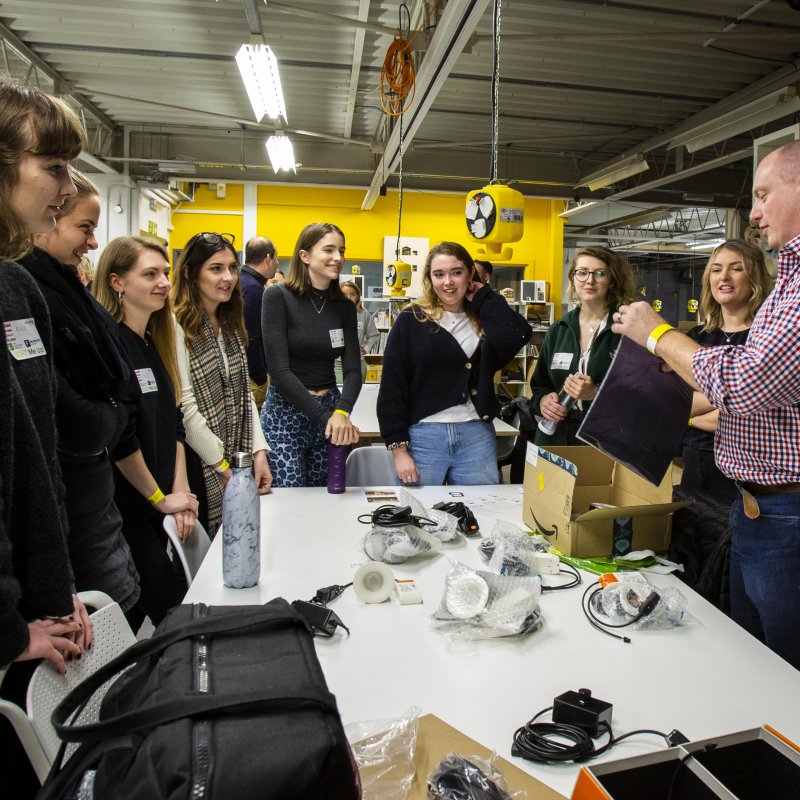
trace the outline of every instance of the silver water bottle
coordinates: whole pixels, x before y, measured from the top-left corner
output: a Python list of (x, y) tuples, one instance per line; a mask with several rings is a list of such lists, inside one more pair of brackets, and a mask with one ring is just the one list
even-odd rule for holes
[(260, 501), (252, 470), (253, 462), (252, 454), (240, 452), (232, 456), (231, 465), (233, 473), (224, 490), (222, 515), (223, 531), (223, 583), (230, 588), (245, 588), (257, 585), (260, 577)]

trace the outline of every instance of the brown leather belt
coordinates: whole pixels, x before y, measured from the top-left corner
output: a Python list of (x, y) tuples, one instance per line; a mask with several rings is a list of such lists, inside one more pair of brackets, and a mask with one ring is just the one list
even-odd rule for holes
[(789, 493), (796, 493), (800, 492), (800, 483), (796, 483), (769, 485), (762, 485), (750, 483), (742, 483), (742, 487), (755, 496), (762, 495), (784, 494)]

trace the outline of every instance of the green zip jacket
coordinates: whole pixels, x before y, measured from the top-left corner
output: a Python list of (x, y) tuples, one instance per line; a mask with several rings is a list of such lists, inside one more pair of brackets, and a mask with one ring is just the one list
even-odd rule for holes
[[(579, 308), (575, 308), (555, 322), (548, 330), (541, 348), (538, 360), (530, 382), (532, 394), (529, 406), (532, 413), (541, 417), (540, 404), (543, 397), (553, 392), (559, 393), (568, 375), (577, 372), (580, 352)], [(591, 349), (587, 371), (595, 385), (599, 386), (606, 374), (621, 336), (612, 332), (609, 321), (606, 326), (598, 335)], [(583, 401), (583, 414), (576, 408), (565, 422), (563, 422), (551, 437), (536, 429), (535, 443), (539, 445), (579, 445), (585, 443), (575, 438), (575, 434), (585, 413), (591, 405), (591, 401)]]

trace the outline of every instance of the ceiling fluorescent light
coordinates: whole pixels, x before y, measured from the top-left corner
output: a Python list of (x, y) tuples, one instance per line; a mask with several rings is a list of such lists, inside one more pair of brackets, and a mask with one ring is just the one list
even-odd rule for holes
[(724, 141), (734, 136), (743, 134), (763, 125), (800, 111), (800, 99), (794, 86), (788, 86), (739, 108), (717, 116), (714, 120), (695, 127), (674, 137), (666, 149), (672, 149), (684, 146), (689, 153), (693, 153), (704, 148)]
[(166, 174), (196, 174), (197, 170), (196, 163), (188, 161), (171, 160), (158, 162), (158, 172)]
[(723, 244), (725, 240), (723, 239), (716, 239), (703, 242), (697, 242), (689, 244), (689, 248), (693, 250), (704, 249), (708, 249), (715, 248), (721, 244)]
[(271, 164), (276, 173), (283, 170), (296, 172), (296, 164), (291, 140), (286, 136), (270, 136), (266, 143), (266, 146)]
[(649, 169), (649, 165), (643, 154), (636, 154), (612, 164), (581, 179), (575, 188), (587, 187), (592, 191), (603, 188)]
[(592, 206), (597, 205), (599, 201), (578, 201), (576, 202), (570, 201), (566, 209), (557, 216), (567, 218), (572, 215), (583, 211)]
[(243, 44), (237, 53), (236, 59), (257, 123), (266, 115), (272, 119), (282, 118), (288, 122), (276, 57), (269, 47), (263, 44)]

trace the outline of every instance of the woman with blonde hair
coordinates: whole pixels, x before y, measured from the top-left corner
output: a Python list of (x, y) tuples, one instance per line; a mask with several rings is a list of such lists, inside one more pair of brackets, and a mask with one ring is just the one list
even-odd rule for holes
[[(753, 319), (772, 288), (772, 280), (768, 273), (763, 252), (756, 244), (738, 239), (732, 239), (724, 242), (713, 251), (703, 271), (700, 308), (700, 315), (704, 322), (688, 332), (688, 336), (704, 346), (740, 346), (745, 344)], [(721, 473), (715, 463), (713, 454), (714, 434), (720, 421), (720, 412), (711, 405), (702, 393), (694, 392), (689, 426), (683, 441), (683, 474), (679, 490), (685, 496), (710, 495), (726, 503), (731, 503), (738, 494), (735, 483)]]
[(140, 578), (141, 602), (152, 622), (158, 625), (170, 608), (180, 603), (187, 587), (181, 566), (170, 559), (167, 553), (167, 538), (163, 528), (164, 515), (173, 514), (179, 537), (186, 542), (194, 531), (198, 503), (188, 484), (183, 443), (185, 437), (181, 411), (176, 401), (180, 388), (174, 329), (168, 295), (170, 284), (167, 251), (157, 241), (126, 235), (113, 240), (105, 248), (98, 264), (93, 289), (94, 295), (116, 320), (127, 357), (137, 378), (141, 392), (136, 408), (136, 451), (129, 456), (117, 461), (115, 500), (123, 519), (122, 531), (130, 547)]
[[(578, 306), (553, 323), (547, 332), (530, 382), (531, 396), (529, 403), (531, 413), (557, 424), (555, 432), (549, 435), (536, 428), (535, 443), (541, 445), (583, 445), (576, 433), (610, 365), (621, 335), (611, 332), (612, 316), (620, 304), (633, 301), (635, 291), (633, 270), (628, 261), (615, 252), (601, 246), (587, 246), (577, 252), (568, 269), (568, 299)], [(575, 401), (569, 412), (558, 399), (562, 391)]]
[(532, 331), (527, 321), (487, 285), (473, 280), (474, 263), (466, 248), (454, 242), (442, 242), (429, 251), (422, 276), (423, 296), (405, 308), (394, 323), (385, 348), (377, 409), (381, 434), (393, 456), (398, 483), (427, 485), (458, 484), (496, 484), (499, 480), (496, 453), (496, 437), (492, 420), (501, 410), (494, 390), (493, 375), (531, 340)]
[(229, 461), (236, 452), (253, 452), (256, 484), (261, 494), (271, 491), (272, 477), (266, 455), (268, 448), (258, 420), (258, 413), (250, 390), (245, 348), (247, 338), (243, 316), (243, 303), (239, 282), (239, 262), (231, 234), (204, 232), (191, 237), (182, 251), (173, 271), (173, 283), (170, 294), (176, 321), (176, 338), (181, 387), (181, 403), (186, 431), (187, 463), (190, 484), (199, 495), (201, 520), (211, 537), (215, 536), (221, 521), (223, 490), (232, 473)]
[[(350, 414), (360, 392), (361, 381), (355, 307), (343, 294), (339, 286), (339, 276), (344, 262), (345, 240), (342, 230), (330, 223), (313, 223), (306, 226), (298, 237), (286, 283), (266, 288), (262, 305), (262, 336), (271, 382), (261, 413), (261, 423), (272, 448), (269, 457), (277, 486), (323, 486), (327, 477), (327, 453), (326, 440), (336, 445), (349, 445), (357, 442), (359, 433), (350, 420)], [(334, 364), (341, 356), (343, 367), (343, 390), (337, 388)]]

